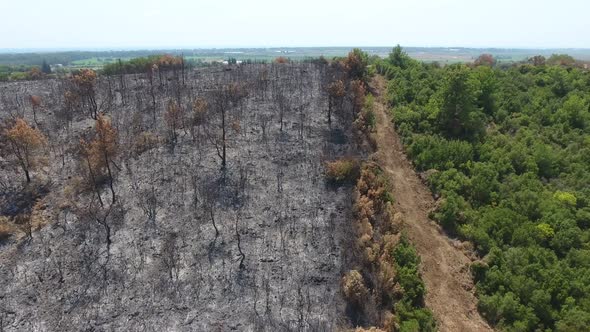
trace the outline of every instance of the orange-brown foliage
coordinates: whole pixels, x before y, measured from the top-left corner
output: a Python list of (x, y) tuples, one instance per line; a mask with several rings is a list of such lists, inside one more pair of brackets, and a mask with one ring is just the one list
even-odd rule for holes
[(108, 167), (107, 163), (118, 154), (118, 143), (117, 145), (118, 134), (116, 129), (112, 127), (110, 120), (104, 115), (100, 114), (97, 119), (95, 125), (95, 134), (93, 139), (89, 142), (81, 140), (82, 153), (87, 157), (94, 172), (99, 172), (103, 171)]
[(330, 181), (339, 182), (353, 181), (358, 177), (359, 166), (357, 161), (353, 159), (338, 159), (340, 160), (331, 161), (325, 163), (326, 175)]
[(72, 80), (81, 91), (83, 93), (87, 93), (91, 91), (94, 87), (96, 82), (97, 76), (96, 72), (91, 69), (81, 69), (77, 74), (73, 75)]
[(279, 64), (283, 64), (288, 63), (291, 61), (287, 58), (282, 56), (275, 58), (274, 62)]
[(18, 118), (10, 129), (6, 130), (5, 134), (8, 139), (10, 151), (14, 154), (18, 161), (18, 165), (25, 173), (28, 183), (30, 180), (29, 171), (37, 166), (38, 159), (36, 154), (41, 147), (47, 142), (44, 136), (38, 129), (30, 127), (25, 120)]
[(12, 235), (13, 235), (16, 230), (16, 228), (12, 223), (9, 218), (4, 216), (0, 216), (0, 241)]
[(182, 112), (179, 106), (173, 101), (169, 101), (166, 112), (165, 111), (164, 117), (166, 124), (169, 129), (173, 131), (177, 129), (181, 128), (182, 120)]
[(42, 102), (42, 100), (40, 96), (35, 95), (31, 95), (29, 99), (30, 99), (31, 105), (35, 108), (37, 108), (41, 106)]
[(193, 102), (192, 107), (193, 112), (192, 117), (192, 124), (195, 125), (200, 125), (204, 123), (206, 115), (209, 105), (207, 101), (202, 98), (198, 98)]
[(37, 67), (32, 67), (27, 74), (28, 78), (32, 80), (35, 80), (43, 78), (45, 74)]
[(350, 89), (352, 94), (353, 108), (356, 114), (357, 113), (362, 109), (365, 101), (365, 99), (366, 90), (364, 82), (360, 80), (354, 80), (350, 82)]
[(327, 89), (329, 94), (332, 98), (341, 98), (345, 96), (346, 92), (345, 85), (343, 81), (341, 80), (337, 80), (329, 84)]
[(496, 61), (494, 57), (490, 54), (481, 54), (474, 62), (475, 65), (484, 65), (491, 66), (495, 65)]
[(365, 300), (368, 294), (368, 290), (366, 286), (363, 278), (361, 274), (356, 270), (351, 270), (343, 276), (342, 281), (342, 290), (346, 299), (350, 302), (358, 305), (362, 304)]
[(157, 136), (150, 132), (142, 132), (138, 134), (133, 145), (133, 150), (135, 154), (139, 155), (149, 150), (155, 148), (159, 144), (159, 140)]
[(173, 56), (169, 54), (167, 54), (158, 58), (155, 63), (160, 68), (164, 69), (177, 67), (181, 65), (183, 61), (182, 57), (178, 56)]

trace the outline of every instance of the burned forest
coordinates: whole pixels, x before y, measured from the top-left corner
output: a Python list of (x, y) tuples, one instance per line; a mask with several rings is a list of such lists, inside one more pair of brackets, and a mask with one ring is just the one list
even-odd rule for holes
[(254, 64), (188, 69), (172, 56), (140, 73), (100, 75), (88, 68), (60, 78), (0, 84), (0, 117), (2, 125), (0, 196), (0, 331), (83, 331), (244, 330), (259, 331), (316, 330), (329, 331), (350, 325), (345, 313), (347, 305), (340, 290), (341, 277), (349, 267), (354, 237), (351, 226), (351, 185), (336, 185), (325, 178), (325, 162), (354, 157), (360, 153), (353, 135), (354, 103), (346, 94), (346, 71), (340, 65), (321, 62)]

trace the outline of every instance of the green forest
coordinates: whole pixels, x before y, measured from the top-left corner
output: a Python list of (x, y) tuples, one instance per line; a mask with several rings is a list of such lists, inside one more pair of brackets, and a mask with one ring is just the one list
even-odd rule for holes
[(588, 331), (590, 321), (590, 72), (563, 61), (546, 61), (540, 56), (528, 62), (500, 68), (491, 61), (476, 61), (473, 65), (459, 64), (442, 67), (412, 60), (398, 45), (386, 59), (376, 61), (374, 68), (388, 79), (387, 95), (393, 121), (416, 168), (427, 176), (428, 185), (439, 200), (433, 216), (449, 234), (471, 242), (481, 259), (472, 265), (479, 301), (479, 310), (490, 323), (505, 331)]

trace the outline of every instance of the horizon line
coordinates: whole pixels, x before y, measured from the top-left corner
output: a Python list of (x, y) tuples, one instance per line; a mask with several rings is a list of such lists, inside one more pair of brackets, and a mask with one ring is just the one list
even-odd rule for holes
[(131, 46), (127, 47), (115, 46), (100, 46), (78, 47), (0, 47), (0, 53), (8, 53), (13, 52), (17, 53), (38, 52), (42, 53), (86, 51), (147, 51), (170, 50), (198, 50), (251, 49), (283, 49), (306, 48), (310, 49), (315, 48), (329, 48), (348, 49), (359, 48), (363, 49), (370, 48), (392, 48), (399, 45), (403, 48), (419, 48), (430, 49), (434, 48), (457, 49), (469, 49), (524, 50), (586, 50), (590, 51), (590, 47), (548, 47), (508, 46), (427, 46), (405, 45), (396, 44), (393, 45), (351, 46), (353, 45), (343, 46), (146, 46)]

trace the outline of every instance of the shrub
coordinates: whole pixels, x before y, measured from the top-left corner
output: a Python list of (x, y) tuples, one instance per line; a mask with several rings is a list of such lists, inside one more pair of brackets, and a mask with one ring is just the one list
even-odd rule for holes
[(354, 113), (360, 112), (365, 105), (366, 100), (366, 90), (365, 85), (360, 79), (351, 81), (349, 86), (352, 102)]
[(365, 328), (358, 327), (353, 331), (356, 332), (386, 332), (383, 330), (375, 327)]
[(360, 305), (364, 302), (368, 294), (368, 290), (365, 285), (364, 280), (361, 274), (356, 270), (351, 270), (345, 274), (342, 280), (342, 290), (347, 301), (353, 304)]
[(368, 62), (368, 54), (357, 48), (352, 50), (344, 60), (344, 65), (349, 77), (354, 80), (360, 80), (366, 82), (368, 78), (367, 68)]
[(409, 153), (414, 160), (417, 167), (421, 170), (435, 169), (442, 170), (453, 168), (460, 168), (468, 161), (473, 159), (473, 148), (471, 144), (465, 141), (457, 140), (447, 140), (438, 136), (420, 135), (414, 135), (413, 141), (409, 148)]
[(133, 145), (133, 149), (136, 155), (140, 155), (145, 152), (158, 146), (159, 140), (157, 136), (151, 132), (141, 132), (137, 137)]
[(274, 62), (278, 64), (282, 64), (289, 63), (290, 61), (290, 59), (282, 56), (275, 58)]
[(423, 299), (425, 292), (425, 286), (420, 277), (418, 270), (420, 262), (420, 258), (415, 249), (409, 242), (407, 238), (403, 235), (399, 243), (392, 252), (396, 266), (398, 281), (404, 291), (403, 300), (408, 301), (414, 306), (421, 306), (423, 303)]
[(416, 308), (406, 301), (400, 301), (395, 304), (395, 309), (399, 322), (400, 327), (399, 331), (408, 332), (432, 332), (436, 331), (436, 322), (431, 311), (425, 308)]
[(448, 193), (441, 201), (440, 207), (436, 210), (435, 217), (447, 231), (454, 233), (456, 232), (458, 226), (465, 222), (465, 217), (463, 212), (467, 210), (468, 205), (464, 198), (454, 193)]
[(363, 116), (364, 124), (366, 128), (372, 131), (375, 128), (376, 124), (376, 115), (374, 111), (374, 98), (372, 94), (368, 94), (365, 99), (364, 101), (363, 110)]
[(342, 159), (333, 161), (329, 162), (326, 162), (325, 166), (327, 179), (331, 182), (338, 183), (354, 182), (357, 178), (359, 174), (359, 165), (357, 161), (352, 159)]
[(14, 234), (15, 230), (16, 230), (14, 226), (10, 221), (8, 217), (2, 216), (0, 216), (0, 241), (2, 241), (7, 238)]
[(192, 125), (201, 125), (205, 122), (207, 110), (208, 110), (209, 106), (208, 102), (204, 99), (202, 98), (198, 98), (193, 102), (192, 107), (193, 112), (191, 120), (192, 121)]

